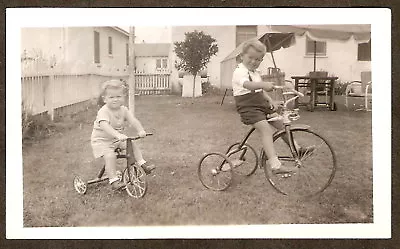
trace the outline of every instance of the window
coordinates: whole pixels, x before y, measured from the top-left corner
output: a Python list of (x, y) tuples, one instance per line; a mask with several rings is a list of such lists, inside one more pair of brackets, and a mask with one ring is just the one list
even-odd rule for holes
[(255, 25), (253, 26), (236, 26), (236, 46), (247, 40), (248, 40), (257, 36), (257, 26)]
[(168, 67), (168, 60), (169, 59), (165, 58), (160, 59), (162, 58), (156, 60), (156, 69), (167, 69)]
[(362, 43), (358, 44), (358, 61), (371, 61), (371, 40), (367, 43)]
[(95, 31), (94, 32), (94, 62), (96, 63), (100, 63), (100, 36), (99, 32)]
[(167, 59), (163, 59), (162, 62), (162, 67), (166, 69), (167, 67), (168, 69), (168, 60)]
[(129, 63), (129, 45), (127, 42), (126, 47), (126, 64), (128, 67)]
[[(326, 56), (326, 42), (324, 42), (316, 41), (316, 55), (325, 56)], [(314, 49), (315, 43), (314, 45), (314, 40), (313, 40), (308, 37), (306, 39), (306, 55), (314, 55)]]
[(108, 54), (111, 55), (113, 54), (112, 39), (112, 37), (108, 37)]

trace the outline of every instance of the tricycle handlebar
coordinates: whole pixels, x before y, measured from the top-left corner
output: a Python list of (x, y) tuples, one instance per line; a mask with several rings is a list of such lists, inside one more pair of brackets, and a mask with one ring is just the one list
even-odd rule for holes
[[(143, 138), (139, 136), (135, 136), (137, 137), (128, 137), (127, 140), (137, 140)], [(152, 133), (146, 133), (146, 136), (151, 136), (154, 134)]]
[[(123, 141), (131, 141), (140, 139), (143, 137), (137, 136), (135, 137), (128, 137)], [(152, 133), (146, 133), (146, 136), (151, 136), (154, 134)], [(116, 143), (120, 141), (121, 140), (117, 140), (112, 143)]]
[[(286, 94), (294, 94), (299, 96), (300, 97), (304, 97), (304, 94), (300, 92), (298, 92), (298, 91), (294, 89), (290, 89), (290, 91), (283, 93)], [(283, 87), (283, 86), (274, 86), (274, 88), (279, 89), (288, 89)]]

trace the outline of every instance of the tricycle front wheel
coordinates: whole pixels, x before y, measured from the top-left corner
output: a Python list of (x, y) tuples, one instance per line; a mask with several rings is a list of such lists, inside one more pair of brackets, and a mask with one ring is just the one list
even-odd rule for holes
[(146, 175), (143, 169), (139, 166), (135, 164), (133, 164), (125, 169), (123, 173), (122, 179), (126, 186), (126, 190), (129, 196), (133, 197), (138, 199), (144, 197), (147, 191), (147, 187), (148, 187), (146, 179)]
[(293, 172), (288, 174), (274, 174), (266, 161), (267, 159), (265, 153), (262, 151), (261, 160), (265, 175), (269, 182), (279, 193), (296, 198), (302, 198), (311, 197), (321, 193), (329, 186), (333, 179), (336, 171), (336, 156), (331, 146), (325, 138), (315, 132), (308, 130), (295, 128), (290, 130), (293, 139), (301, 149), (297, 148), (296, 153), (292, 153), (288, 145), (284, 141), (282, 137), (286, 136), (285, 132), (274, 138), (274, 146), (282, 165), (293, 168)]

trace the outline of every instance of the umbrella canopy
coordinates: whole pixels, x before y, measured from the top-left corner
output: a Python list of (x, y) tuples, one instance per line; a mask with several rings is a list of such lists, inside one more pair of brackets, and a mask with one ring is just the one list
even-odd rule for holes
[(295, 44), (295, 34), (293, 33), (264, 33), (256, 37), (242, 43), (231, 52), (222, 62), (235, 58), (241, 53), (244, 44), (249, 41), (252, 40), (258, 40), (262, 42), (266, 47), (267, 48), (267, 52), (272, 52), (280, 49), (289, 47)]
[(314, 72), (316, 69), (316, 42), (319, 41), (336, 40), (345, 42), (352, 38), (358, 43), (366, 43), (370, 41), (371, 37), (371, 26), (362, 24), (358, 25), (348, 24), (342, 25), (270, 25), (270, 29), (277, 32), (290, 32), (300, 36), (307, 35), (310, 39), (314, 40)]
[(358, 25), (348, 24), (342, 25), (270, 25), (270, 29), (274, 31), (281, 32), (289, 32), (294, 33), (301, 36), (306, 34), (312, 39), (317, 41), (336, 40), (342, 41), (346, 41), (353, 37), (357, 43), (365, 43), (369, 41), (371, 37), (371, 26), (362, 24)]

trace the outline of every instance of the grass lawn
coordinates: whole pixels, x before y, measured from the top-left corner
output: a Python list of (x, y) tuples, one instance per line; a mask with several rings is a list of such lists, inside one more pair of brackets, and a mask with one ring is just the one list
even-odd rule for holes
[[(347, 111), (339, 104), (339, 111), (333, 112), (323, 110), (312, 112), (301, 110), (301, 119), (295, 122), (310, 125), (327, 138), (336, 151), (338, 162), (338, 169), (332, 183), (322, 195), (307, 201), (298, 201), (287, 198), (277, 193), (269, 184), (260, 169), (249, 178), (236, 177), (233, 184), (228, 190), (221, 192), (210, 191), (203, 187), (197, 176), (197, 168), (198, 162), (204, 153), (215, 151), (225, 152), (229, 145), (240, 140), (249, 128), (242, 124), (235, 110), (232, 97), (227, 97), (223, 106), (219, 106), (220, 96), (211, 96), (198, 98), (193, 105), (190, 99), (183, 99), (176, 96), (142, 96), (137, 99), (136, 115), (148, 132), (154, 132), (154, 136), (138, 141), (146, 159), (154, 163), (159, 167), (148, 177), (149, 189), (144, 199), (129, 198), (126, 192), (114, 193), (106, 183), (89, 186), (87, 194), (82, 196), (75, 192), (72, 182), (74, 175), (78, 174), (86, 180), (94, 178), (100, 166), (93, 163), (90, 142), (90, 136), (95, 115), (95, 110), (90, 110), (81, 117), (73, 128), (55, 134), (48, 138), (23, 146), (24, 227), (49, 226), (108, 226), (161, 225), (251, 224), (312, 223), (372, 223), (372, 150), (371, 113)], [(261, 141), (254, 135), (249, 142), (259, 151)]]

